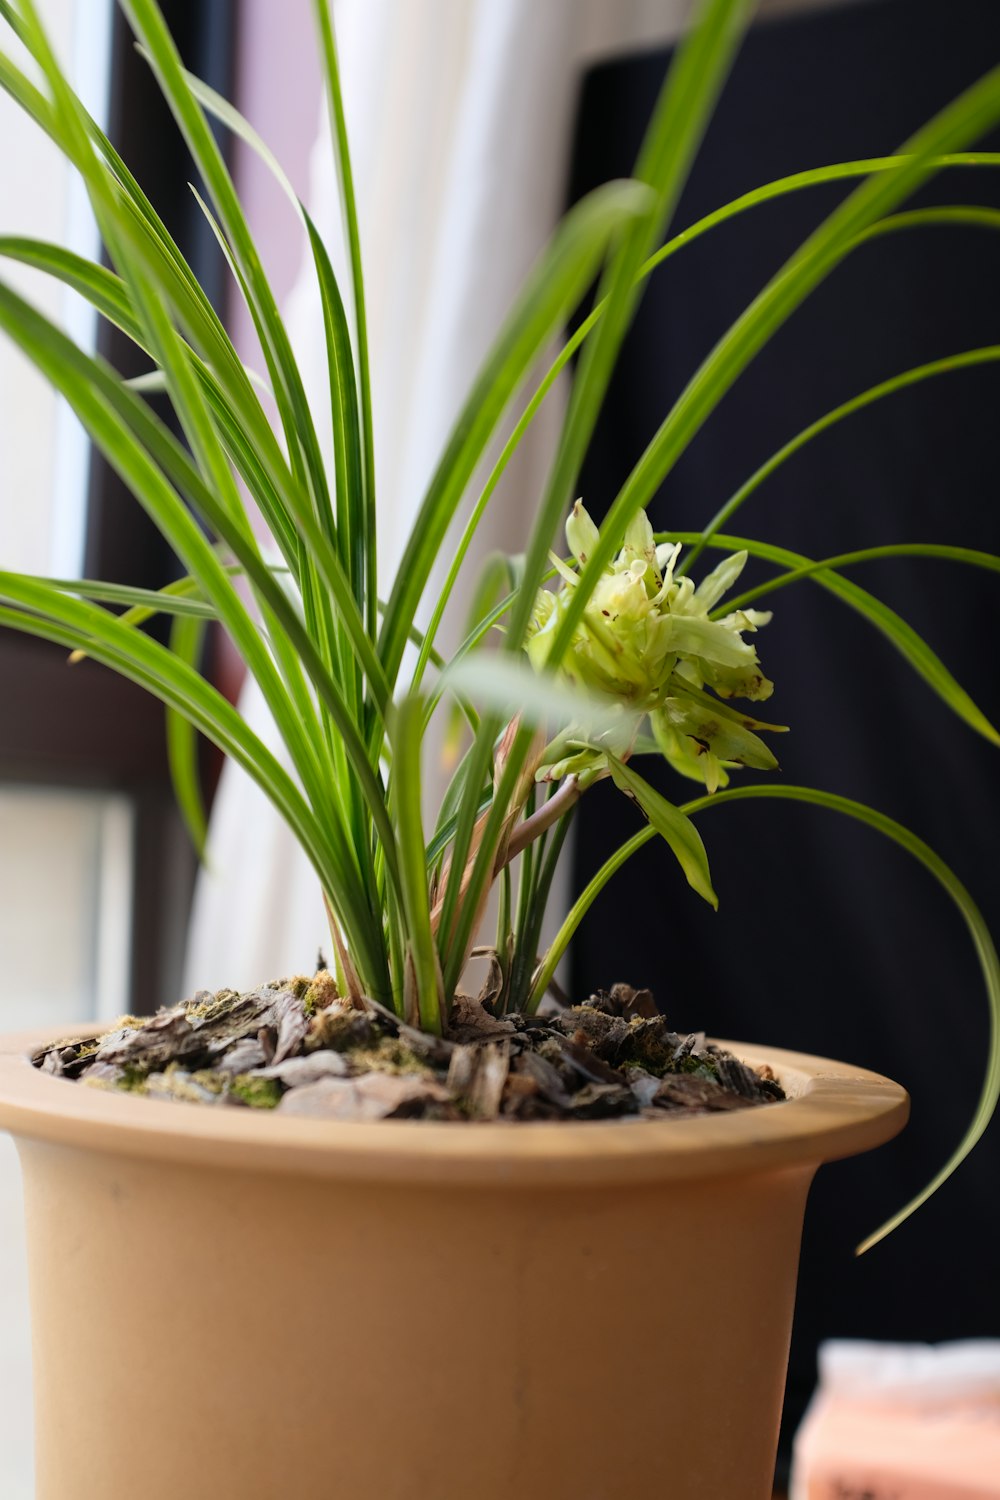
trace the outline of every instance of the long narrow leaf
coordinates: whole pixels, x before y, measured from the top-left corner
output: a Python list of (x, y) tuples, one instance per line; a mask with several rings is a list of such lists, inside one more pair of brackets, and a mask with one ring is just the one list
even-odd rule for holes
[(156, 0), (121, 0), (122, 6), (145, 49), (147, 59), (206, 184), (247, 290), (250, 309), (262, 344), (291, 455), (302, 454), (317, 506), (327, 505), (325, 474), (309, 405), (289, 341), (238, 196), (203, 109), (192, 90), (175, 45)]
[[(374, 702), (380, 713), (384, 712), (389, 696), (385, 675), (365, 628), (359, 603), (335, 546), (338, 539), (338, 530), (328, 509), (322, 505), (311, 511), (293, 497), (290, 520), (301, 536), (299, 576), (311, 632), (321, 649), (325, 648), (325, 661), (329, 665), (337, 633), (334, 623), (336, 615), (348, 635), (339, 654), (343, 664), (359, 664), (372, 687)], [(248, 290), (245, 280), (220, 237), (220, 241), (245, 296)], [(218, 227), (206, 209), (208, 219), (218, 237)], [(352, 665), (348, 678), (355, 677)], [(355, 554), (354, 567), (360, 565)]]
[[(245, 611), (226, 572), (206, 540), (144, 452), (131, 438), (101, 394), (100, 387), (115, 378), (77, 350), (73, 354), (70, 342), (6, 289), (0, 286), (0, 320), (68, 399), (118, 472), (186, 558), (207, 597), (218, 606), (227, 628), (232, 624), (254, 667), (271, 687), (271, 705), (279, 727), (308, 784), (314, 785), (320, 807), (327, 806), (329, 791), (316, 764), (314, 743), (304, 736), (301, 714), (289, 711), (262, 642), (244, 623)], [(283, 593), (238, 528), (229, 528), (227, 539), (241, 553), (240, 560), (254, 574), (259, 588), (272, 593), (274, 608), (283, 614), (286, 628), (307, 655), (313, 648)], [(341, 709), (346, 744), (349, 739), (357, 771), (368, 783), (377, 816), (381, 811), (388, 861), (393, 862), (392, 836), (379, 790), (368, 765), (367, 752), (345, 709)], [(215, 527), (226, 534), (228, 513), (207, 490), (201, 498)], [(339, 703), (336, 687), (317, 671), (321, 692), (326, 688), (334, 705)], [(78, 371), (81, 360), (98, 375), (97, 381), (85, 379)]]
[[(393, 586), (378, 645), (390, 682), (394, 679), (423, 589), (469, 478), (514, 390), (553, 331), (577, 303), (597, 270), (613, 235), (634, 219), (650, 214), (650, 190), (643, 184), (613, 182), (579, 202), (560, 227), (527, 284), (490, 355), (457, 422), (418, 515), (407, 552), (406, 564)], [(491, 715), (479, 723), (468, 790), (458, 817), (450, 873), (445, 892), (441, 931), (448, 942), (474, 825), (473, 791), (485, 778), (498, 724)], [(490, 856), (484, 846), (472, 884), (484, 888)], [(522, 759), (528, 742), (519, 735), (515, 758)], [(498, 832), (501, 815), (491, 822), (491, 832)], [(446, 990), (450, 984), (450, 969), (446, 969)]]
[(839, 554), (801, 567), (793, 567), (729, 600), (726, 606), (727, 612), (738, 610), (791, 584), (820, 572), (835, 571), (873, 561), (907, 557), (915, 557), (954, 562), (994, 572), (1000, 572), (1000, 556), (978, 550), (941, 544), (919, 543), (902, 543), (885, 545)]
[[(210, 366), (229, 411), (236, 412), (247, 435), (251, 436), (259, 459), (272, 475), (286, 466), (249, 379), (211, 303), (163, 223), (115, 148), (62, 78), (59, 92), (73, 107), (122, 196), (122, 216), (119, 227), (134, 252), (141, 256), (147, 272), (154, 275), (181, 319), (190, 339)], [(7, 57), (0, 53), (0, 84), (74, 164), (82, 166), (78, 139), (70, 140), (52, 107)], [(18, 37), (40, 64), (47, 59), (40, 26), (30, 27), (5, 6)]]
[(532, 529), (524, 565), (524, 592), (513, 608), (507, 650), (518, 650), (529, 621), (535, 593), (543, 576), (558, 523), (568, 504), (607, 389), (614, 363), (638, 301), (641, 267), (663, 233), (676, 203), (753, 7), (741, 0), (707, 0), (679, 49), (662, 88), (635, 169), (636, 179), (650, 187), (648, 207), (625, 229), (601, 287), (606, 307), (594, 335), (587, 341), (574, 382), (559, 447)]
[(1000, 361), (1000, 345), (989, 345), (945, 357), (911, 368), (873, 386), (829, 411), (803, 429), (760, 465), (713, 516), (694, 543), (692, 551), (683, 562), (688, 570), (707, 543), (758, 488), (789, 459), (814, 439), (849, 416), (884, 398), (936, 377)]
[[(929, 871), (956, 905), (971, 936), (986, 988), (990, 1014), (990, 1037), (985, 1077), (973, 1118), (955, 1150), (925, 1187), (858, 1246), (857, 1253), (862, 1254), (900, 1226), (946, 1182), (974, 1148), (993, 1116), (1000, 1096), (1000, 961), (983, 916), (968, 891), (942, 859), (910, 830), (866, 805), (835, 794), (806, 787), (759, 784), (724, 790), (685, 804), (680, 810), (689, 817), (734, 801), (762, 798), (791, 800), (824, 807), (870, 827), (907, 851)], [(531, 1008), (536, 1008), (571, 938), (603, 889), (627, 860), (657, 834), (651, 825), (621, 845), (604, 863), (575, 902), (540, 967), (532, 989)]]
[[(472, 779), (478, 772), (477, 751), (483, 730), (484, 718), (470, 764), (470, 778), (463, 796), (453, 844), (451, 877), (446, 888), (446, 897), (453, 890), (456, 894), (453, 925), (448, 921), (446, 904), (439, 931), (439, 938), (446, 950), (441, 954), (446, 995), (455, 993), (475, 935), (474, 928), (485, 903), (485, 895), (494, 874), (495, 859), (505, 826), (510, 819), (513, 800), (522, 776), (521, 763), (510, 752), (496, 783), (484, 824), (478, 850), (470, 872), (463, 870), (470, 843), (468, 837), (462, 838), (463, 824), (471, 804)], [(531, 728), (523, 728), (515, 737), (514, 746), (524, 735), (531, 739)]]
[[(600, 300), (563, 346), (524, 409), (496, 461), (468, 519), (426, 631), (427, 645), (432, 646), (463, 562), (498, 483), (549, 392), (606, 310), (606, 300)], [(696, 242), (701, 235), (741, 213), (776, 198), (828, 182), (886, 170), (897, 170), (906, 159), (896, 156), (815, 169), (778, 180), (714, 211), (673, 237), (644, 263), (638, 275), (642, 280), (680, 250)], [(896, 215), (871, 227), (862, 238), (873, 238), (880, 234), (921, 224), (958, 222), (996, 228), (996, 211), (958, 207)], [(945, 156), (935, 159), (933, 167), (1000, 167), (1000, 153), (969, 153), (959, 156)], [(420, 682), (426, 663), (426, 653), (420, 654), (413, 681)]]
[[(151, 351), (168, 379), (172, 400), (197, 457), (227, 515), (241, 520), (245, 535), (251, 535), (236, 487), (187, 349), (178, 336), (154, 285), (121, 233), (117, 199), (87, 138), (86, 120), (72, 92), (65, 85), (31, 1), (25, 0), (25, 23), (33, 39), (35, 54), (51, 86), (66, 145), (85, 179), (103, 238), (129, 273), (130, 290)], [(139, 449), (133, 447), (129, 455), (120, 454), (102, 444), (110, 462), (131, 486), (217, 607), (246, 663), (255, 676), (278, 723), (293, 734), (288, 746), (315, 802), (322, 807), (329, 797), (316, 749), (300, 720), (310, 705), (301, 690), (298, 662), (287, 658), (294, 698), (293, 708), (266, 649), (236, 590), (198, 529)], [(95, 421), (107, 428), (107, 411), (101, 412), (86, 384), (77, 382), (75, 398), (64, 388), (91, 434), (100, 443)], [(57, 385), (51, 337), (35, 341), (34, 356)], [(90, 402), (90, 419), (82, 409)]]
[(390, 721), (390, 732), (394, 755), (393, 789), (399, 834), (403, 903), (409, 937), (409, 949), (415, 977), (420, 1026), (425, 1030), (440, 1034), (445, 1017), (442, 978), (431, 928), (424, 840), (421, 811), (421, 781), (420, 760), (423, 729), (423, 705), (418, 694), (409, 694), (396, 706)]
[(218, 619), (218, 612), (199, 595), (197, 583), (188, 576), (183, 579), (166, 586), (161, 590), (151, 590), (87, 579), (68, 579), (40, 577), (38, 581), (59, 592), (75, 595), (93, 601), (126, 605), (130, 608), (120, 618), (123, 623), (134, 625), (142, 624), (160, 614), (206, 620)]
[[(23, 605), (34, 613), (0, 606), (0, 623), (77, 650), (134, 681), (181, 714), (246, 771), (261, 788), (295, 835), (319, 875), (323, 890), (352, 937), (355, 962), (377, 977), (385, 960), (371, 937), (369, 915), (364, 909), (352, 861), (337, 844), (329, 824), (318, 820), (283, 767), (224, 697), (185, 664), (143, 633), (125, 627), (107, 612), (46, 590), (34, 581), (0, 573), (0, 597)], [(390, 993), (371, 980), (376, 997), (388, 1001)]]
[(461, 691), (473, 700), (498, 712), (508, 719), (520, 716), (525, 724), (553, 735), (571, 725), (582, 737), (597, 740), (604, 736), (627, 743), (639, 720), (621, 704), (562, 682), (551, 674), (538, 673), (527, 661), (492, 652), (469, 655), (450, 666), (444, 674), (446, 684)]
[[(189, 719), (169, 705), (166, 709), (166, 729), (169, 770), (178, 806), (199, 858), (204, 859), (207, 840), (207, 818), (202, 793), (197, 734)], [(179, 615), (172, 623), (169, 645), (172, 654), (197, 671), (204, 640), (204, 621)]]
[[(321, 585), (315, 557), (300, 538), (297, 571), (307, 633), (328, 676), (339, 675), (338, 697), (343, 695), (345, 711), (351, 713), (350, 690), (355, 684), (355, 670), (350, 654), (337, 629), (333, 601)], [(334, 790), (355, 849), (367, 853), (368, 842), (359, 804), (357, 780), (351, 770), (343, 742), (338, 736), (336, 721), (324, 701), (321, 705), (321, 730), (326, 752), (328, 778)], [(305, 507), (295, 513), (313, 524), (332, 551), (337, 535), (323, 480), (315, 472), (310, 483), (309, 459), (289, 440), (294, 478), (308, 500)], [(274, 379), (280, 374), (278, 358), (268, 350), (262, 316), (246, 274), (212, 211), (195, 187), (191, 190), (218, 243), (253, 322)], [(290, 405), (287, 391), (276, 391), (276, 400), (287, 437), (290, 422), (294, 422), (294, 402)], [(360, 872), (373, 907), (377, 900), (372, 862), (359, 856)], [(293, 681), (297, 663), (277, 636), (277, 645)]]
[[(548, 552), (585, 455), (616, 358), (637, 303), (639, 268), (661, 236), (675, 206), (712, 109), (752, 10), (740, 0), (705, 0), (695, 24), (678, 51), (660, 93), (636, 166), (636, 179), (647, 186), (650, 195), (645, 208), (624, 229), (603, 281), (606, 308), (593, 337), (587, 341), (574, 384), (558, 450), (532, 529), (525, 560), (522, 589), (512, 608), (504, 650), (519, 651), (533, 608), (535, 594), (548, 565)], [(531, 732), (523, 728), (511, 749), (509, 768), (513, 785), (528, 752)], [(488, 878), (492, 853), (486, 836), (477, 855), (470, 888), (482, 887)], [(484, 763), (494, 725), (485, 718), (476, 739), (476, 759)], [(469, 827), (465, 811), (455, 843), (455, 860), (464, 861), (466, 850), (460, 847)], [(558, 663), (570, 637), (564, 627), (556, 632), (554, 661)], [(501, 811), (493, 809), (488, 823), (495, 835)], [(447, 898), (458, 875), (454, 865)]]
[(550, 893), (563, 849), (575, 815), (574, 807), (551, 830), (543, 854), (536, 861), (532, 874), (532, 888), (527, 891), (523, 910), (519, 910), (509, 990), (508, 1009), (528, 1014), (533, 1012), (553, 980), (561, 955), (557, 956), (540, 989), (537, 1003), (532, 1001), (533, 987), (538, 961), (542, 930)]
[[(284, 169), (272, 150), (256, 129), (234, 105), (211, 86), (188, 70), (184, 70), (184, 78), (192, 94), (208, 115), (215, 119), (252, 150), (266, 167), (290, 203), (297, 217), (301, 219), (302, 205)], [(135, 49), (150, 65), (152, 60), (146, 49), (140, 45)]]
[[(895, 612), (873, 595), (835, 572), (818, 570), (811, 559), (793, 551), (753, 540), (716, 533), (709, 545), (725, 551), (745, 550), (752, 555), (793, 570), (798, 570), (867, 619), (904, 657), (910, 665), (954, 712), (975, 731), (994, 744), (1000, 744), (1000, 734), (967, 692), (963, 689), (940, 659), (917, 632)], [(699, 533), (661, 533), (661, 539), (674, 541), (695, 540)]]
[[(310, 217), (304, 214), (319, 285), (327, 350), (335, 475), (336, 527), (331, 529), (330, 541), (337, 544), (339, 558), (357, 605), (357, 619), (366, 652), (372, 650), (363, 622), (368, 613), (366, 605), (366, 520), (356, 378), (349, 330), (337, 283), (326, 249)], [(363, 685), (360, 665), (346, 632), (342, 632), (338, 643), (341, 676), (357, 719), (374, 731), (375, 742), (382, 743), (381, 724), (363, 711)], [(362, 799), (352, 798), (352, 820), (356, 840), (365, 840), (370, 825)], [(385, 698), (379, 704), (380, 716), (385, 714)], [(370, 654), (380, 670), (376, 653)]]
[(865, 1252), (898, 1227), (946, 1182), (977, 1143), (993, 1116), (1000, 1094), (1000, 960), (984, 919), (972, 897), (947, 864), (926, 843), (901, 824), (867, 806), (847, 798), (811, 788), (770, 784), (747, 786), (726, 790), (688, 805), (686, 811), (691, 815), (728, 802), (759, 798), (773, 798), (803, 802), (832, 810), (874, 829), (916, 858), (944, 889), (960, 913), (972, 939), (986, 987), (990, 1012), (990, 1034), (986, 1072), (974, 1116), (958, 1145), (929, 1183), (913, 1198), (858, 1246), (857, 1254)]
[(860, 235), (916, 188), (933, 170), (935, 159), (976, 139), (1000, 119), (1000, 68), (995, 68), (944, 109), (901, 149), (906, 162), (895, 172), (869, 177), (814, 232), (729, 329), (691, 379), (611, 505), (600, 537), (565, 613), (554, 642), (555, 658), (569, 643), (599, 575), (608, 564), (630, 518), (647, 503), (728, 390), (766, 342), (847, 254)]
[(363, 473), (365, 524), (365, 552), (367, 564), (367, 629), (372, 638), (376, 634), (378, 587), (375, 469), (370, 366), (360, 232), (334, 28), (329, 0), (314, 0), (335, 162), (337, 168), (351, 271), (357, 345), (357, 380), (363, 439)]
[(718, 899), (711, 883), (707, 854), (700, 836), (686, 815), (628, 766), (609, 754), (608, 759), (612, 779), (617, 787), (636, 803), (653, 828), (667, 843), (678, 862), (689, 885), (714, 908), (718, 908)]
[(33, 580), (0, 572), (0, 597), (21, 608), (2, 607), (0, 618), (17, 629), (66, 646), (70, 650), (83, 649), (89, 657), (113, 667), (189, 718), (208, 737), (248, 772), (299, 836), (326, 888), (331, 885), (335, 862), (322, 830), (286, 771), (223, 696), (180, 659), (142, 633), (126, 629), (106, 611), (55, 594)]
[(615, 874), (637, 850), (657, 836), (657, 829), (650, 823), (623, 843), (604, 863), (583, 889), (566, 916), (533, 977), (530, 995), (526, 1007), (527, 1013), (532, 1014), (536, 1011), (573, 937), (596, 899)]
[(553, 332), (563, 323), (591, 283), (613, 236), (648, 204), (648, 188), (632, 182), (610, 183), (581, 201), (564, 220), (524, 288), (486, 360), (455, 425), (420, 508), (406, 548), (406, 564), (393, 584), (378, 646), (390, 683), (398, 671), (404, 646), (431, 569), (470, 478), (506, 406)]

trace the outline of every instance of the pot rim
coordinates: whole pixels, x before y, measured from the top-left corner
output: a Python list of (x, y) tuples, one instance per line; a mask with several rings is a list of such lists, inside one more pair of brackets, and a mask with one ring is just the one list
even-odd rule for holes
[(768, 1062), (790, 1096), (786, 1101), (754, 1108), (680, 1119), (464, 1123), (409, 1120), (346, 1122), (152, 1100), (85, 1087), (41, 1072), (30, 1063), (29, 1052), (73, 1032), (73, 1028), (47, 1028), (0, 1038), (0, 1128), (23, 1140), (175, 1164), (264, 1172), (286, 1172), (332, 1179), (466, 1187), (504, 1183), (512, 1187), (613, 1185), (764, 1172), (782, 1168), (811, 1167), (882, 1144), (901, 1130), (909, 1115), (909, 1096), (901, 1086), (874, 1072), (819, 1057), (772, 1047), (728, 1041), (719, 1043), (752, 1065)]

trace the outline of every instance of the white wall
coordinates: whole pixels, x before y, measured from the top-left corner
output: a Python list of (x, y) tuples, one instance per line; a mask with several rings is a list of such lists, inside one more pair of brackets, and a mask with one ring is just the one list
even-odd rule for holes
[[(80, 573), (87, 467), (87, 441), (74, 418), (9, 340), (0, 339), (0, 563), (7, 568), (60, 575)], [(55, 241), (96, 259), (98, 248), (96, 231), (83, 187), (69, 171), (59, 151), (4, 92), (0, 95), (0, 233)], [(110, 45), (111, 0), (40, 0), (39, 10), (60, 58), (70, 69), (81, 98), (99, 121), (105, 119)], [(52, 280), (5, 257), (0, 262), (0, 277), (89, 348), (93, 346), (96, 320), (84, 303)], [(0, 47), (32, 78), (38, 73), (8, 28), (0, 24)]]
[[(120, 798), (0, 787), (0, 1029), (6, 1031), (124, 1009), (131, 851), (129, 811)], [(86, 439), (72, 415), (8, 341), (0, 337), (0, 567), (65, 576), (81, 572), (87, 457)], [(0, 1136), (0, 1494), (4, 1500), (31, 1500), (33, 1493), (31, 1374), (20, 1179), (13, 1143)], [(58, 151), (5, 94), (0, 94), (0, 234), (50, 239), (94, 257), (98, 249), (83, 189), (74, 185)], [(70, 65), (80, 93), (96, 118), (105, 119), (111, 0), (38, 0), (41, 14), (61, 58)], [(85, 347), (93, 347), (94, 319), (85, 307), (47, 279), (3, 257), (0, 278), (65, 327)], [(0, 23), (0, 48), (36, 77), (6, 26)]]
[[(88, 1017), (117, 1015), (126, 1009), (129, 958), (132, 826), (131, 810), (125, 798), (111, 794), (0, 787), (0, 1031), (11, 1032), (44, 1025), (83, 1024)], [(20, 1175), (12, 1141), (0, 1135), (0, 1495), (5, 1500), (30, 1500), (33, 1493), (30, 1352)]]
[(96, 1016), (112, 1018), (127, 1010), (130, 912), (132, 819), (128, 799), (112, 794), (55, 790), (26, 787), (0, 787), (0, 1027), (5, 1033), (40, 1026), (82, 1023)]

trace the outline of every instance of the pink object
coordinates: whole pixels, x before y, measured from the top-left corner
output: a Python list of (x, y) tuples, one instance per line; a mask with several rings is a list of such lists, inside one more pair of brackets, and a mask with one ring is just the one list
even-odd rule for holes
[(1000, 1500), (1000, 1341), (977, 1340), (934, 1347), (923, 1345), (882, 1345), (840, 1340), (823, 1345), (820, 1351), (820, 1385), (796, 1437), (790, 1500)]

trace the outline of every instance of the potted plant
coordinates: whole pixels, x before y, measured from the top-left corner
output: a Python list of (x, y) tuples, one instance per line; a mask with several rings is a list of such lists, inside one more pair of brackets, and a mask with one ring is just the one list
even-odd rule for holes
[[(748, 551), (778, 565), (771, 587), (812, 574), (870, 620), (971, 727), (996, 742), (997, 733), (922, 640), (837, 567), (721, 534), (743, 493), (700, 534), (653, 536), (643, 509), (680, 453), (757, 351), (826, 274), (866, 237), (969, 208), (892, 212), (936, 168), (981, 160), (968, 147), (1000, 117), (1000, 70), (985, 77), (890, 158), (817, 170), (761, 188), (662, 243), (681, 185), (751, 9), (740, 0), (708, 0), (666, 79), (633, 179), (587, 197), (562, 224), (517, 302), (458, 419), (413, 528), (403, 569), (380, 603), (374, 524), (376, 500), (360, 248), (329, 1), (315, 1), (348, 229), (354, 314), (348, 316), (324, 243), (301, 209), (321, 294), (330, 363), (330, 412), (313, 412), (207, 115), (258, 141), (240, 116), (185, 72), (154, 0), (122, 3), (203, 177), (209, 215), (258, 328), (282, 431), (276, 435), (219, 319), (136, 181), (66, 84), (30, 0), (0, 0), (0, 13), (42, 68), (43, 91), (0, 55), (0, 80), (86, 181), (112, 268), (33, 241), (0, 240), (0, 253), (38, 266), (81, 292), (149, 354), (155, 373), (137, 390), (0, 284), (0, 324), (64, 395), (185, 564), (186, 577), (160, 592), (0, 573), (0, 622), (101, 662), (145, 685), (168, 705), (177, 789), (194, 831), (200, 825), (192, 734), (201, 732), (250, 772), (288, 821), (314, 866), (330, 912), (332, 971), (194, 1000), (95, 1037), (14, 1037), (0, 1058), (0, 1121), (16, 1135), (24, 1167), (35, 1337), (39, 1500), (215, 1494), (378, 1497), (647, 1494), (765, 1497), (770, 1487), (804, 1199), (818, 1163), (886, 1140), (906, 1119), (905, 1093), (879, 1076), (816, 1058), (671, 1034), (646, 993), (620, 985), (545, 1019), (539, 1012), (559, 958), (598, 891), (646, 838), (663, 837), (696, 894), (715, 900), (697, 814), (741, 797), (794, 797), (850, 815), (909, 849), (943, 885), (971, 927), (994, 1012), (1000, 1003), (1000, 965), (974, 901), (930, 849), (888, 817), (834, 795), (769, 780), (729, 787), (731, 772), (776, 768), (756, 706), (771, 693), (752, 638), (768, 618), (730, 597)], [(575, 478), (645, 276), (701, 233), (767, 199), (837, 177), (862, 179), (711, 351), (597, 528), (573, 495)], [(525, 428), (575, 351), (580, 351), (561, 443), (525, 549), (499, 599), (482, 594), (465, 643), (446, 664), (435, 637), (474, 531)], [(540, 918), (568, 820), (595, 780), (610, 778), (646, 820), (581, 894), (547, 953), (538, 955)], [(489, 441), (542, 351), (598, 281), (594, 307), (527, 403), (473, 507), (426, 629), (415, 622), (430, 576)], [(282, 763), (197, 668), (199, 630), (219, 621), (261, 686), (288, 752)], [(422, 825), (420, 756), (428, 724), (447, 701), (468, 721), (468, 742), (433, 830)], [(478, 1000), (460, 989), (491, 887), (498, 891), (497, 935)], [(680, 806), (654, 792), (635, 767), (642, 754), (661, 755), (705, 792)], [(977, 1117), (924, 1199), (970, 1150), (995, 1105), (999, 1055), (994, 1048)], [(144, 400), (151, 383), (165, 387), (186, 442), (179, 441)], [(250, 524), (240, 481), (267, 521), (277, 556), (265, 554)], [(154, 612), (173, 618), (169, 646), (139, 628)], [(551, 552), (568, 507), (566, 556)], [(332, 465), (316, 433), (332, 423)]]

